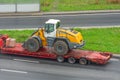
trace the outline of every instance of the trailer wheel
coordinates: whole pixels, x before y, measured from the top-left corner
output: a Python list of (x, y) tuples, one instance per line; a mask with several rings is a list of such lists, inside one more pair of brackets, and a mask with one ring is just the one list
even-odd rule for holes
[(68, 60), (69, 63), (74, 64), (76, 61), (76, 59), (72, 57), (69, 57)]
[(40, 48), (39, 41), (38, 40), (34, 38), (31, 38), (27, 40), (25, 44), (27, 50), (31, 52), (37, 52)]
[(62, 56), (57, 56), (57, 61), (61, 63), (64, 62), (64, 57)]
[(84, 58), (80, 58), (79, 61), (79, 63), (83, 65), (87, 65), (88, 64), (88, 60)]
[(67, 54), (69, 49), (68, 50), (68, 46), (66, 42), (62, 40), (59, 40), (55, 42), (54, 45), (54, 49), (55, 53), (59, 55), (63, 55)]

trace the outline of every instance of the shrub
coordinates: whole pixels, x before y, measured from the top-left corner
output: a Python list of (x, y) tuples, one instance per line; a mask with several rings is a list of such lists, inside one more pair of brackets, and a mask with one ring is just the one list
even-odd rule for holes
[(120, 3), (120, 0), (106, 0), (107, 3), (117, 4)]
[(95, 3), (95, 4), (99, 4), (99, 0), (96, 0)]

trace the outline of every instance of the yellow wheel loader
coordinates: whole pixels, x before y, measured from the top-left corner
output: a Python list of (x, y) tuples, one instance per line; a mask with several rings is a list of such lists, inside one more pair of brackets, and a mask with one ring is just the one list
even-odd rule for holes
[(60, 20), (53, 19), (49, 19), (49, 20), (45, 22), (45, 24), (44, 28), (40, 28), (32, 34), (30, 38), (27, 38), (29, 39), (25, 41), (23, 45), (24, 48), (31, 52), (36, 52), (41, 48), (45, 46), (52, 47), (53, 47), (54, 52), (58, 55), (63, 55), (67, 54), (69, 50), (73, 49), (80, 48), (84, 45), (83, 37), (82, 37), (81, 33), (73, 30), (69, 30), (60, 28)]

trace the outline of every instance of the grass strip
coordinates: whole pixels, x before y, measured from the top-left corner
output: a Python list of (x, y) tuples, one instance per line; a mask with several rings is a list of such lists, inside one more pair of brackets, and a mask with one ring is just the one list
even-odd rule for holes
[(44, 12), (49, 11), (47, 12), (51, 11), (49, 12), (54, 11), (77, 11), (92, 10), (119, 10), (120, 8), (120, 0), (119, 2), (114, 0), (41, 0), (41, 11), (46, 11)]
[[(86, 43), (84, 47), (81, 49), (86, 50), (92, 50), (97, 51), (110, 52), (118, 54), (120, 54), (120, 27), (115, 27), (117, 28), (96, 28), (84, 29), (76, 28), (74, 29), (82, 33), (83, 36)], [(23, 42), (35, 31), (33, 30), (0, 30), (0, 34), (7, 34), (11, 37), (16, 39), (18, 43), (19, 42)]]

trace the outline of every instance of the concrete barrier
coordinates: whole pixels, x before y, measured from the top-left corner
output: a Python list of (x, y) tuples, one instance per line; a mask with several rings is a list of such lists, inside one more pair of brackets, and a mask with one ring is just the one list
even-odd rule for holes
[(40, 5), (38, 4), (18, 4), (17, 7), (17, 12), (35, 12), (40, 11)]
[(15, 4), (0, 4), (0, 12), (15, 12)]
[(40, 10), (40, 4), (0, 4), (0, 13), (11, 12), (39, 12)]

